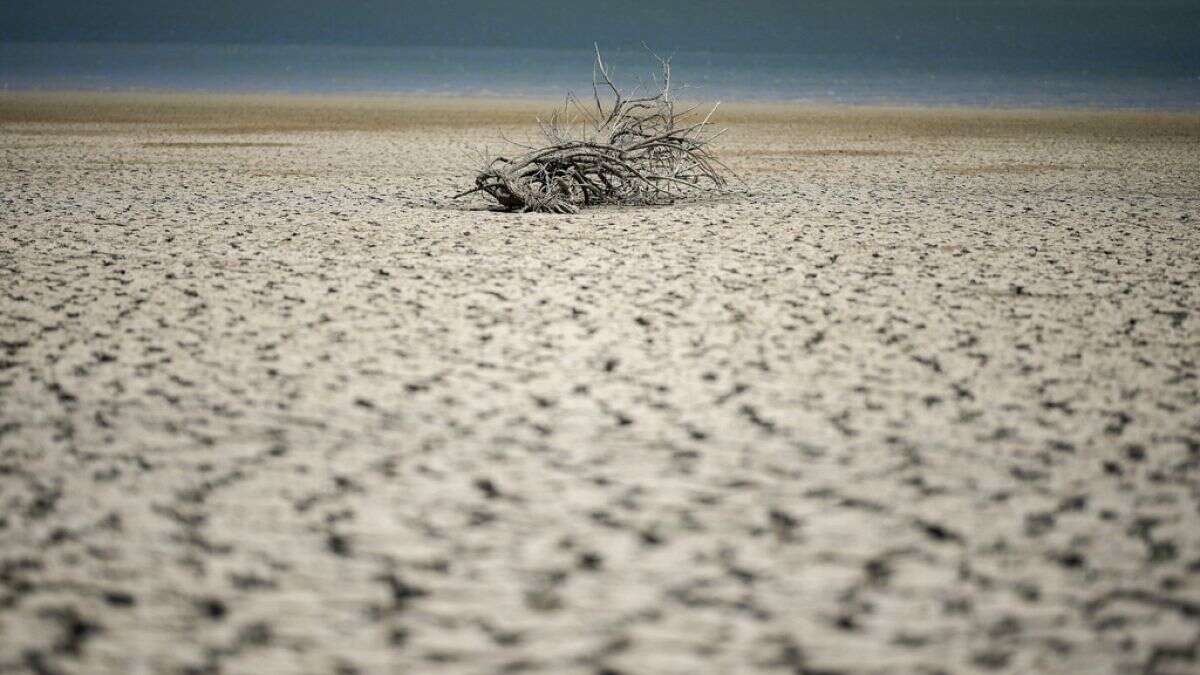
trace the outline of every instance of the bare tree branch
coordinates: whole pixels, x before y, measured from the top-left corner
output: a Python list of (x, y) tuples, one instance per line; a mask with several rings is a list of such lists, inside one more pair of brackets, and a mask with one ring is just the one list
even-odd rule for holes
[[(728, 168), (711, 153), (709, 143), (724, 131), (711, 132), (710, 121), (716, 106), (699, 122), (690, 122), (695, 106), (677, 114), (672, 89), (670, 60), (649, 52), (659, 63), (660, 75), (651, 79), (658, 86), (657, 94), (637, 97), (637, 87), (628, 99), (615, 84), (610, 66), (606, 65), (597, 46), (592, 82), (595, 114), (586, 108), (574, 94), (568, 94), (563, 107), (544, 120), (536, 120), (546, 145), (516, 144), (526, 153), (515, 157), (496, 157), (476, 175), (475, 187), (456, 196), (484, 191), (508, 210), (573, 213), (586, 206), (601, 204), (644, 204), (669, 203), (684, 194), (726, 189)], [(600, 92), (611, 91), (611, 97)]]

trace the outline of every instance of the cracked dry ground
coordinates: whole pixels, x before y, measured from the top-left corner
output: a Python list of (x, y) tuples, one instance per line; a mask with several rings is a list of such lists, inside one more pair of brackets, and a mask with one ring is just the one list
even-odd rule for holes
[(162, 106), (132, 120), (92, 99), (74, 119), (68, 107), (3, 98), (0, 261), (0, 673), (1194, 673), (1200, 671), (1200, 233), (1200, 126), (1194, 117), (761, 109), (733, 115), (724, 154), (747, 179), (752, 193), (708, 203), (554, 216), (496, 214), (445, 199), (468, 178), (456, 161), (463, 147), (495, 138), (493, 112), (470, 104), (359, 103), (337, 118), (328, 102), (259, 102), (288, 123), (274, 129), (229, 102)]

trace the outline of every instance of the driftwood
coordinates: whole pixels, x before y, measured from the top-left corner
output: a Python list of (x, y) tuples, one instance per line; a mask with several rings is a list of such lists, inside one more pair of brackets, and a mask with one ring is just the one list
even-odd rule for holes
[(527, 151), (519, 156), (494, 158), (475, 176), (475, 187), (455, 197), (483, 191), (509, 211), (574, 213), (583, 207), (602, 204), (668, 204), (683, 195), (723, 190), (727, 183), (721, 172), (728, 170), (709, 150), (709, 144), (721, 132), (712, 132), (709, 122), (716, 105), (699, 121), (694, 120), (695, 106), (678, 112), (672, 90), (670, 61), (657, 57), (662, 76), (654, 78), (656, 93), (638, 97), (636, 88), (628, 97), (617, 87), (597, 47), (592, 84), (592, 101), (585, 104), (569, 93), (565, 105), (547, 121), (537, 120), (546, 145), (516, 144)]

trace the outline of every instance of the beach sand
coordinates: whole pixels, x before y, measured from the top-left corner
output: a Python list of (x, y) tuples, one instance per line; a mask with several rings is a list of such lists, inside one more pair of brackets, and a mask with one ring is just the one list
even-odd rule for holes
[(1167, 114), (730, 106), (718, 152), (746, 181), (746, 192), (665, 207), (598, 209), (571, 216), (497, 214), (480, 195), (455, 201), (483, 152), (527, 133), (542, 102), (192, 95), (3, 93), (0, 104), (0, 673), (1186, 673), (1200, 666), (1200, 116)]

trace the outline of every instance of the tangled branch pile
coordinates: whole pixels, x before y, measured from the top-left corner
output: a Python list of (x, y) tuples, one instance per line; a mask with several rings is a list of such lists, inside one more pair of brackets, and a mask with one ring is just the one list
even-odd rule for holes
[(484, 191), (506, 209), (524, 212), (576, 213), (583, 206), (603, 204), (667, 204), (684, 194), (724, 189), (726, 181), (719, 170), (728, 170), (711, 152), (708, 144), (720, 134), (711, 132), (709, 122), (716, 106), (700, 121), (691, 121), (695, 106), (677, 113), (672, 95), (670, 61), (655, 56), (661, 67), (661, 78), (653, 78), (658, 92), (638, 98), (636, 88), (628, 98), (617, 87), (597, 48), (592, 85), (593, 101), (585, 105), (570, 93), (565, 104), (548, 121), (538, 120), (546, 146), (519, 145), (528, 151), (518, 157), (496, 157), (477, 174), (474, 188), (456, 196)]

